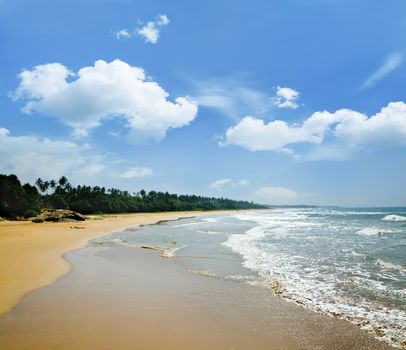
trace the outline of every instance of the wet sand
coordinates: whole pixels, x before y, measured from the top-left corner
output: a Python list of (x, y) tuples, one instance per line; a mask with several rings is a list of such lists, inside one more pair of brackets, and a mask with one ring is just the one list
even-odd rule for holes
[(91, 239), (139, 225), (152, 223), (162, 220), (171, 220), (205, 214), (204, 212), (167, 212), (160, 213), (122, 214), (118, 215), (94, 216), (89, 220), (82, 222), (52, 223), (48, 222), (39, 224), (28, 221), (0, 221), (0, 316), (17, 304), (24, 294), (35, 289), (52, 283), (59, 277), (69, 272), (71, 266), (62, 256), (69, 251), (83, 247)]
[(76, 350), (101, 349), (135, 350), (140, 349), (176, 349), (180, 350), (209, 349), (217, 350), (224, 349), (338, 349), (392, 349), (350, 323), (313, 312), (274, 296), (267, 290), (236, 282), (189, 274), (175, 259), (160, 258), (159, 252), (111, 244), (104, 246), (91, 244), (85, 248), (69, 253), (66, 257), (73, 267), (72, 271), (53, 284), (29, 293), (14, 309), (0, 319), (0, 339), (1, 349), (25, 349), (29, 350), (62, 349)]

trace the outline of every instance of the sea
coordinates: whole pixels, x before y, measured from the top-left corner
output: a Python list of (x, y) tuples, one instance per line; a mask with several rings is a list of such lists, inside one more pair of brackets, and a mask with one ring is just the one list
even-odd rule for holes
[(103, 243), (121, 244), (138, 248), (159, 250), (162, 257), (173, 259), (191, 274), (234, 281), (238, 283), (246, 283), (258, 288), (263, 288), (279, 297), (320, 313), (347, 320), (366, 330), (375, 337), (395, 347), (406, 348), (406, 208), (342, 208), (304, 207), (300, 208), (277, 208), (266, 210), (236, 212), (224, 214), (212, 214), (129, 229), (98, 240)]

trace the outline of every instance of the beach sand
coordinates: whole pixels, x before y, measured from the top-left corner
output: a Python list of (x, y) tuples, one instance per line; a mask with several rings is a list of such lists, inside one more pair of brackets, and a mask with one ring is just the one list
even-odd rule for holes
[(52, 223), (48, 222), (39, 224), (28, 221), (0, 221), (0, 315), (10, 310), (28, 292), (51, 283), (70, 270), (70, 265), (62, 256), (69, 251), (83, 247), (91, 239), (139, 225), (152, 223), (162, 220), (170, 220), (204, 214), (201, 212), (167, 212), (164, 213), (122, 214), (118, 215), (94, 216), (89, 220), (82, 222)]
[[(276, 349), (382, 350), (391, 348), (348, 322), (313, 312), (275, 296), (268, 290), (237, 282), (190, 274), (177, 259), (161, 258), (158, 251), (125, 246), (112, 243), (102, 244), (91, 242), (84, 248), (75, 250), (65, 255), (66, 262), (61, 257), (64, 252), (83, 246), (91, 238), (144, 223), (190, 216), (197, 213), (167, 213), (130, 216), (81, 223), (34, 225), (27, 223), (2, 224), (16, 229), (9, 229), (9, 253), (4, 244), (2, 249), (11, 259), (13, 250), (27, 260), (14, 262), (16, 266), (5, 268), (4, 259), (0, 265), (7, 272), (10, 279), (14, 270), (21, 281), (17, 283), (9, 282), (8, 307), (18, 299), (10, 290), (19, 286), (20, 296), (30, 289), (38, 288), (24, 296), (17, 306), (0, 318), (0, 348), (7, 350), (37, 350), (52, 349), (63, 350), (114, 349), (127, 350), (171, 349), (175, 350)], [(32, 226), (41, 237), (37, 237), (32, 233), (25, 232)], [(68, 227), (88, 225), (86, 229), (72, 229)], [(68, 271), (72, 265), (70, 273), (54, 281), (59, 276)], [(33, 272), (40, 278), (41, 284), (32, 277)], [(60, 238), (53, 237), (56, 231)], [(54, 238), (48, 243), (49, 236)]]
[(384, 344), (374, 339), (350, 323), (313, 312), (273, 296), (269, 291), (244, 284), (208, 277), (191, 275), (174, 259), (161, 258), (157, 251), (115, 245), (101, 246), (91, 244), (86, 248), (69, 253), (67, 257), (73, 267), (71, 272), (53, 284), (28, 294), (17, 307), (0, 319), (0, 342), (2, 349), (27, 350), (61, 349), (65, 350), (112, 349), (128, 350), (167, 349), (188, 350), (261, 349), (325, 349), (338, 350), (355, 349), (359, 350), (391, 349)]

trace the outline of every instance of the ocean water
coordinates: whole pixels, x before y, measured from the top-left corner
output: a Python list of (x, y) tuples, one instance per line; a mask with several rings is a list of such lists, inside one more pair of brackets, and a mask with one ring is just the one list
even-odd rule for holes
[(268, 288), (269, 292), (310, 309), (348, 320), (358, 325), (379, 339), (399, 348), (406, 348), (406, 208), (284, 208), (206, 216), (169, 222), (132, 229), (104, 238), (100, 243), (110, 242), (138, 247), (142, 246), (159, 249), (163, 257), (174, 258), (176, 262), (184, 266), (189, 273), (251, 284), (260, 288)]

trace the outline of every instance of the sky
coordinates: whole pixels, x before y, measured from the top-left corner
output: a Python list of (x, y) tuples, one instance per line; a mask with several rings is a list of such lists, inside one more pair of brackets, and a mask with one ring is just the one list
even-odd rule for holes
[(381, 1), (317, 0), (312, 1), (286, 0), (208, 0), (200, 1), (172, 0), (0, 0), (0, 173), (15, 174), (23, 181), (32, 183), (36, 178), (51, 179), (66, 175), (72, 183), (115, 187), (136, 192), (142, 189), (241, 199), (270, 204), (301, 204), (359, 206), (406, 206), (406, 3), (402, 0)]

